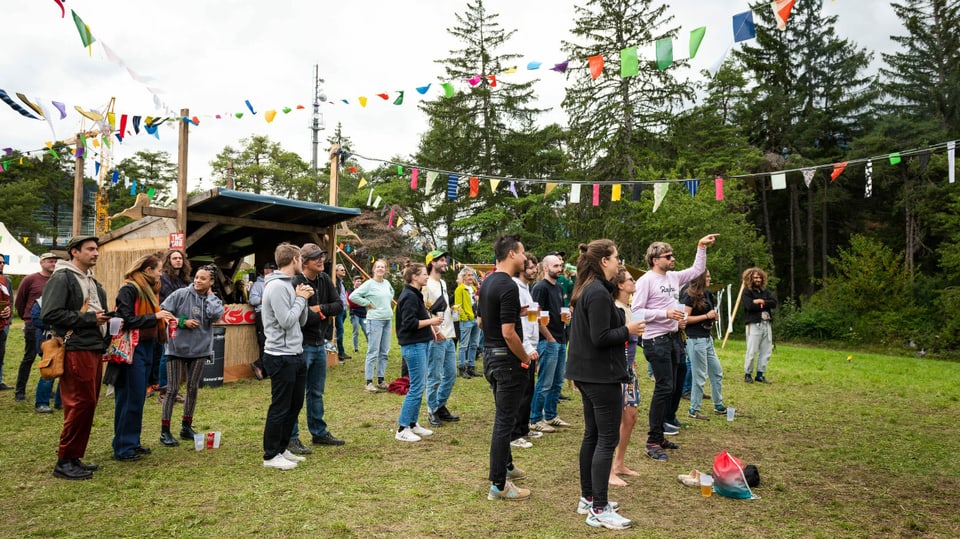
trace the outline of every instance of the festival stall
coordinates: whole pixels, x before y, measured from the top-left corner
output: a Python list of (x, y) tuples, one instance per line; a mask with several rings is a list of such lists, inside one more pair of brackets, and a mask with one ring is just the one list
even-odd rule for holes
[(218, 325), (224, 328), (223, 382), (252, 377), (249, 364), (255, 360), (258, 352), (254, 326), (254, 310), (249, 304), (229, 302), (237, 295), (233, 289), (234, 275), (241, 270), (243, 258), (253, 254), (257, 268), (272, 260), (276, 245), (285, 241), (299, 245), (310, 242), (326, 246), (331, 258), (335, 256), (333, 242), (336, 225), (360, 214), (360, 210), (217, 188), (189, 197), (187, 204), (186, 231), (176, 231), (176, 209), (151, 207), (147, 204), (135, 206), (123, 213), (135, 221), (101, 237), (100, 257), (94, 271), (112, 302), (122, 284), (124, 270), (140, 256), (176, 248), (184, 250), (193, 268), (212, 262), (219, 270), (218, 281), (223, 292), (226, 313)]

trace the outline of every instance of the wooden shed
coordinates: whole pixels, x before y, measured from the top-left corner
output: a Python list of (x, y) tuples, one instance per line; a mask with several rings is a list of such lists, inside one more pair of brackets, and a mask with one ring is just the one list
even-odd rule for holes
[[(212, 262), (222, 271), (228, 284), (240, 268), (243, 258), (253, 254), (258, 268), (273, 258), (274, 249), (279, 243), (288, 242), (299, 245), (310, 242), (325, 246), (333, 264), (336, 225), (360, 214), (360, 210), (217, 188), (189, 197), (187, 204), (187, 227), (184, 240), (184, 249), (193, 267)], [(168, 250), (176, 232), (176, 209), (137, 205), (123, 213), (137, 220), (100, 238), (100, 256), (95, 269), (96, 278), (103, 284), (111, 304), (122, 284), (124, 270), (140, 256)], [(258, 353), (250, 305), (228, 304), (226, 314), (220, 324), (225, 326), (224, 382), (253, 376), (248, 365), (255, 360)]]

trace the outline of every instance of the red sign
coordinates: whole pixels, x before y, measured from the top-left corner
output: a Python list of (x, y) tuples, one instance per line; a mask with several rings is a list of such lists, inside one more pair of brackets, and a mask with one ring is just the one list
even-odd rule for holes
[(170, 234), (169, 241), (169, 249), (174, 250), (185, 250), (185, 233), (181, 232), (175, 232)]
[(248, 304), (230, 304), (224, 305), (225, 311), (223, 317), (216, 323), (219, 325), (240, 325), (255, 324), (255, 311), (253, 306)]

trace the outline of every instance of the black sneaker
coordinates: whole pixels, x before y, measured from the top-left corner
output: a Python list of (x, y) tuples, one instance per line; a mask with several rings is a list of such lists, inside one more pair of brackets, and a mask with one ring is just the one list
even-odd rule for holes
[(179, 441), (175, 438), (169, 430), (161, 431), (160, 440), (159, 438), (161, 444), (168, 447), (171, 447), (179, 445)]
[(758, 374), (755, 379), (756, 382), (766, 384), (770, 384), (770, 383), (765, 377), (762, 373), (758, 373)]
[(441, 407), (436, 411), (436, 415), (441, 421), (456, 422), (460, 420), (460, 417), (452, 414), (445, 405)]
[(744, 382), (750, 384), (748, 383), (753, 383), (754, 380), (753, 379), (751, 376), (751, 374), (747, 373), (744, 378)]
[(288, 444), (287, 449), (292, 453), (296, 455), (308, 455), (313, 453), (312, 449), (309, 448), (303, 445), (299, 439), (291, 439)]
[(345, 444), (344, 440), (334, 437), (331, 433), (327, 432), (324, 436), (314, 436), (312, 439), (312, 443), (315, 445), (341, 446)]
[(438, 427), (442, 426), (442, 423), (437, 414), (428, 411), (428, 422), (431, 426)]

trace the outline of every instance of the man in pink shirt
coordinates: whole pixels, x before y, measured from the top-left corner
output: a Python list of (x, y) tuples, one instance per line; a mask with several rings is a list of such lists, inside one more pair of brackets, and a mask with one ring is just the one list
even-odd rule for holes
[(647, 323), (642, 338), (642, 345), (645, 357), (652, 367), (656, 381), (649, 412), (649, 429), (646, 449), (649, 456), (656, 460), (668, 460), (664, 449), (679, 449), (678, 445), (664, 438), (664, 420), (675, 418), (675, 412), (679, 403), (681, 386), (677, 383), (679, 366), (684, 364), (684, 344), (678, 330), (683, 324), (685, 312), (678, 299), (681, 286), (704, 272), (706, 268), (706, 247), (714, 243), (717, 235), (711, 234), (702, 238), (699, 242), (694, 265), (682, 271), (673, 271), (676, 263), (672, 247), (665, 242), (654, 242), (648, 248), (645, 258), (651, 269), (638, 280), (631, 308), (635, 318), (640, 317)]

